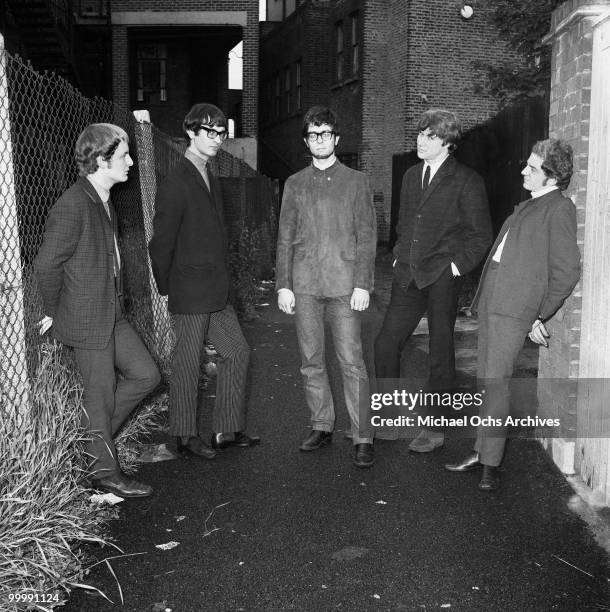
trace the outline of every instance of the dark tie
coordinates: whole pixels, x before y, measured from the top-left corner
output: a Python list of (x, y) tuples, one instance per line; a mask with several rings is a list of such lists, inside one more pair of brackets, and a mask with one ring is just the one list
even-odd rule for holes
[(431, 173), (429, 164), (427, 165), (425, 169), (425, 170), (422, 187), (423, 190), (426, 190), (429, 184), (430, 180), (430, 173)]

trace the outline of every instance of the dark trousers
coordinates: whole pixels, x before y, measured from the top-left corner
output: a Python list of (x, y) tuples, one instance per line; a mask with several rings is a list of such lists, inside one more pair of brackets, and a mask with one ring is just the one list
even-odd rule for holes
[(117, 296), (115, 328), (108, 344), (105, 348), (98, 350), (74, 348), (75, 358), (83, 379), (83, 411), (81, 425), (92, 438), (86, 444), (85, 450), (90, 458), (92, 475), (97, 478), (103, 478), (115, 474), (119, 470), (113, 438), (122, 424), (137, 404), (159, 384), (160, 376), (156, 365), (137, 333), (125, 319)]
[[(531, 330), (532, 321), (489, 313), (487, 307), (496, 280), (497, 266), (491, 265), (487, 272), (482, 286), (478, 309), (478, 346), (477, 377), (480, 390), (485, 390), (485, 399), (480, 412), (481, 416), (505, 421), (510, 412), (510, 389), (509, 385), (518, 356), (524, 344), (527, 333)], [(474, 449), (480, 453), (481, 463), (492, 466), (498, 466), (502, 461), (506, 439), (506, 428), (480, 426), (477, 432), (477, 438)]]
[(216, 392), (216, 398), (212, 421), (213, 431), (218, 433), (244, 431), (246, 426), (246, 382), (250, 353), (250, 349), (244, 337), (233, 307), (228, 305), (223, 310), (211, 313), (193, 314), (174, 314), (174, 321), (176, 340), (172, 361), (172, 372), (170, 381), (169, 408), (170, 435), (188, 437), (197, 436), (197, 413), (199, 382), (201, 367), (201, 354), (207, 337), (214, 346), (218, 354)]
[(429, 332), (429, 360), (430, 366), (428, 387), (432, 390), (452, 390), (455, 378), (454, 329), (457, 311), (457, 302), (461, 278), (454, 278), (450, 265), (433, 284), (420, 289), (411, 278), (407, 267), (397, 262), (395, 266), (390, 302), (380, 331), (375, 341), (375, 369), (377, 378), (400, 378), (400, 363), (401, 355), (407, 341), (415, 330), (423, 315), (427, 313)]

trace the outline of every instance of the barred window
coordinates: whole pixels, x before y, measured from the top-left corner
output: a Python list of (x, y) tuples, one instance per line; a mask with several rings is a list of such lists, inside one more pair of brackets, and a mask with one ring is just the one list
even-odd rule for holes
[(275, 114), (276, 118), (280, 116), (281, 103), (280, 82), (280, 76), (278, 73), (275, 77)]
[(335, 26), (336, 52), (336, 77), (339, 82), (344, 78), (344, 43), (343, 22), (339, 21)]
[(285, 90), (286, 106), (286, 110), (287, 114), (291, 114), (291, 79), (290, 68), (289, 66), (285, 68), (284, 88)]
[(302, 61), (298, 60), (295, 65), (295, 105), (297, 110), (300, 110), (302, 107), (302, 102), (301, 79), (301, 73)]
[(167, 54), (167, 48), (166, 44), (158, 43), (156, 44), (138, 44), (137, 49), (137, 101), (147, 104), (157, 104), (167, 102), (166, 76)]
[(357, 12), (351, 14), (350, 18), (351, 22), (351, 73), (354, 75), (358, 74), (360, 67), (360, 55), (359, 32), (359, 14)]

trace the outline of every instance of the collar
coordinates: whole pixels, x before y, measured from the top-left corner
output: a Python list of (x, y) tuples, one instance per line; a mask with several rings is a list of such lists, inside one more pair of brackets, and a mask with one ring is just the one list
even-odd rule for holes
[(335, 174), (341, 165), (342, 165), (340, 161), (336, 158), (334, 162), (329, 167), (322, 169), (319, 168), (312, 163), (310, 164), (315, 176), (315, 174), (331, 175), (331, 176)]
[(435, 173), (446, 160), (450, 156), (449, 151), (443, 156), (432, 161), (433, 162), (428, 162), (424, 160), (424, 173), (426, 167), (429, 166), (431, 170), (431, 176)]
[(547, 194), (551, 192), (551, 191), (558, 190), (558, 187), (555, 185), (552, 186), (544, 187), (541, 189), (536, 191), (532, 191), (531, 194), (531, 199), (535, 199)]
[(90, 177), (92, 176), (87, 174), (84, 178), (94, 189), (98, 196), (102, 202), (108, 202), (110, 198), (110, 190), (104, 187)]
[(208, 162), (188, 149), (185, 152), (185, 158), (189, 160), (200, 172), (207, 172)]

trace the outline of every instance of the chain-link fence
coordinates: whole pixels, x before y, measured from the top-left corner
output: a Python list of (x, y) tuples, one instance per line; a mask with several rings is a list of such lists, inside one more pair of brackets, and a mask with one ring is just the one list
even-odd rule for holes
[[(136, 162), (130, 173), (130, 180), (113, 188), (112, 196), (119, 220), (119, 239), (123, 264), (127, 313), (164, 370), (171, 343), (166, 303), (157, 293), (150, 271), (147, 248), (151, 233), (156, 184), (182, 156), (185, 144), (178, 144), (149, 124), (139, 124), (130, 112), (106, 100), (86, 98), (64, 80), (52, 74), (39, 74), (19, 58), (11, 56), (0, 46), (0, 296), (0, 392), (3, 405), (25, 405), (28, 398), (28, 378), (34, 365), (30, 357), (41, 340), (37, 323), (42, 316), (42, 304), (32, 270), (32, 263), (42, 241), (46, 216), (57, 198), (75, 181), (77, 174), (73, 151), (78, 134), (90, 123), (109, 122), (122, 126), (129, 135), (132, 156)], [(221, 151), (213, 163), (213, 170), (222, 179), (229, 236), (236, 241), (243, 228), (257, 232), (261, 238), (257, 252), (257, 266), (263, 273), (272, 269), (278, 201), (277, 189), (274, 183), (228, 153)]]

